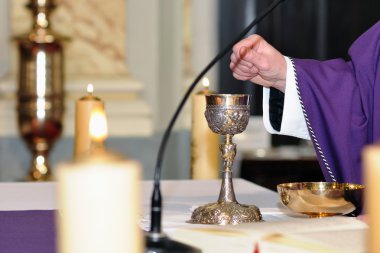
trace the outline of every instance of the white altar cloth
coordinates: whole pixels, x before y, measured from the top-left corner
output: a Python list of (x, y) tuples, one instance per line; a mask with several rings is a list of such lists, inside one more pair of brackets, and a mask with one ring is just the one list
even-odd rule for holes
[[(162, 226), (164, 231), (171, 235), (176, 232), (179, 228), (190, 228), (197, 225), (189, 224), (185, 222), (190, 219), (191, 211), (197, 206), (217, 201), (221, 184), (221, 180), (163, 180), (161, 186), (163, 201), (163, 221)], [(246, 204), (253, 204), (259, 207), (264, 219), (268, 223), (256, 224), (255, 230), (260, 229), (265, 230), (271, 227), (281, 226), (288, 227), (287, 231), (291, 231), (295, 229), (297, 224), (301, 221), (299, 217), (292, 215), (280, 204), (278, 195), (277, 193), (242, 179), (234, 179), (233, 182), (237, 200), (241, 203)], [(31, 183), (23, 182), (18, 182), (14, 183), (0, 183), (0, 211), (11, 210), (53, 210), (57, 209), (56, 187), (56, 182)], [(345, 250), (345, 252), (356, 253), (365, 252), (365, 235), (367, 228), (365, 224), (358, 224), (358, 221), (352, 221), (353, 218), (342, 218), (337, 220), (337, 224), (339, 223), (337, 230), (341, 234), (346, 232), (347, 236), (339, 236), (332, 226), (330, 233), (313, 233), (312, 238), (317, 237), (318, 242), (327, 243), (326, 246), (343, 247), (354, 251)], [(153, 185), (152, 181), (142, 181), (141, 186), (141, 227), (147, 230), (149, 226), (150, 202)], [(260, 253), (273, 252), (277, 253), (288, 252), (289, 248), (279, 247), (264, 242), (261, 246)], [(340, 251), (321, 251), (321, 249), (311, 249), (307, 247), (300, 249), (291, 248), (292, 253), (319, 252), (342, 252)], [(342, 229), (342, 223), (344, 228), (346, 222), (354, 224), (354, 229), (347, 231)], [(296, 237), (304, 234), (299, 234), (295, 233)], [(205, 251), (206, 253), (215, 251)], [(301, 225), (305, 228), (304, 224)]]
[[(163, 197), (164, 209), (167, 213), (188, 211), (190, 207), (216, 201), (218, 197), (221, 184), (221, 180), (163, 180), (161, 184), (161, 192)], [(49, 210), (57, 208), (56, 191), (56, 182), (13, 182), (11, 183), (0, 183), (0, 210)], [(277, 193), (242, 179), (234, 179), (233, 181), (236, 194), (238, 201), (244, 203), (254, 203), (265, 208), (273, 208), (278, 209), (279, 205)], [(141, 184), (142, 203), (144, 212), (149, 208), (153, 185), (152, 181), (142, 181)]]

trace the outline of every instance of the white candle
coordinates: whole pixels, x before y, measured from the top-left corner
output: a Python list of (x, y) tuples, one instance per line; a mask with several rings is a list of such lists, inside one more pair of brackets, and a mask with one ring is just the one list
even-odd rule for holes
[(379, 240), (380, 236), (380, 204), (379, 200), (380, 192), (380, 145), (372, 145), (365, 148), (363, 152), (363, 165), (364, 171), (365, 193), (365, 207), (368, 218), (369, 226), (368, 246), (369, 253), (376, 253), (380, 252), (380, 244)]
[(219, 136), (211, 131), (205, 118), (204, 114), (206, 107), (206, 102), (205, 95), (214, 93), (208, 89), (209, 83), (208, 79), (203, 79), (203, 89), (192, 96), (192, 117), (191, 140), (191, 179), (217, 179), (219, 176), (219, 158), (218, 154), (219, 146)]
[(104, 104), (102, 100), (92, 94), (94, 90), (92, 83), (87, 86), (87, 95), (82, 97), (76, 102), (75, 123), (74, 153), (74, 157), (78, 158), (82, 155), (87, 153), (90, 151), (91, 141), (90, 133), (89, 128), (90, 117), (93, 111), (96, 110), (100, 111), (104, 111)]
[[(93, 153), (80, 159), (75, 162), (62, 164), (57, 167), (58, 189), (58, 245), (59, 253), (81, 253), (85, 252), (98, 253), (110, 252), (115, 253), (141, 253), (143, 249), (142, 233), (138, 225), (140, 205), (140, 166), (136, 161), (124, 160), (117, 156), (107, 153), (101, 148), (101, 152)], [(104, 141), (106, 133), (103, 128), (96, 131), (90, 130), (94, 137), (93, 143), (100, 143)], [(90, 125), (100, 128), (107, 124), (103, 123)]]

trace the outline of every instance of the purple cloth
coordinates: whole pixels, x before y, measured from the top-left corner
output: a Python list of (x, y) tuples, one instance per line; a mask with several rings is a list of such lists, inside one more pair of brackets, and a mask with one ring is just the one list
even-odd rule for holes
[(0, 252), (9, 253), (55, 253), (56, 251), (55, 211), (50, 210), (33, 210), (29, 211), (0, 211)]
[(313, 143), (317, 153), (319, 161), (327, 181), (362, 183), (361, 153), (364, 146), (379, 141), (380, 135), (380, 21), (354, 42), (349, 51), (351, 60), (347, 62), (341, 59), (336, 59), (322, 62), (314, 60), (294, 59), (298, 89), (305, 116)]

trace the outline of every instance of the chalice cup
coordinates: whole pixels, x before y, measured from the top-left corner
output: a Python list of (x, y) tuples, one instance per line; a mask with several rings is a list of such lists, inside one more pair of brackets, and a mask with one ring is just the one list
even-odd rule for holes
[(254, 222), (263, 220), (259, 208), (254, 205), (247, 205), (238, 203), (235, 196), (232, 178), (232, 167), (236, 152), (236, 144), (232, 142), (232, 138), (236, 134), (242, 133), (246, 128), (250, 117), (250, 104), (251, 96), (243, 94), (211, 94), (206, 96), (206, 108), (205, 115), (209, 128), (214, 132), (224, 137), (224, 142), (219, 145), (220, 154), (223, 161), (222, 182), (218, 201), (214, 203), (209, 203), (199, 207), (194, 210), (189, 223), (200, 224), (217, 224), (221, 225), (247, 223)]

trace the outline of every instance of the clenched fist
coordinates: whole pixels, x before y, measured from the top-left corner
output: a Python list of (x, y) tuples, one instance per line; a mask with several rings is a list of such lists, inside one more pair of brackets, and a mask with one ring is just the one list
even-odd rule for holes
[(247, 80), (265, 87), (273, 87), (278, 89), (283, 92), (285, 91), (286, 77), (286, 62), (284, 56), (277, 50), (268, 43), (260, 36), (255, 34), (248, 37), (235, 44), (231, 56), (230, 68), (232, 71), (235, 78), (239, 80), (247, 81)]

